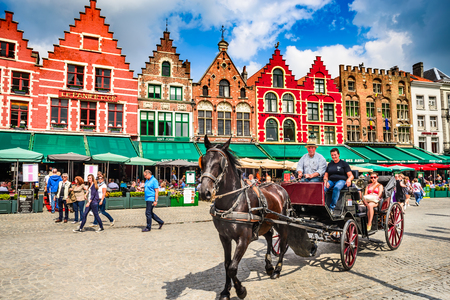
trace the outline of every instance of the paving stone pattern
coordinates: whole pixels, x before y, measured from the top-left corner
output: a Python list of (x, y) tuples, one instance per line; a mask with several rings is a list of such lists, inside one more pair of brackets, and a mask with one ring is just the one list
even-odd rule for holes
[[(161, 231), (154, 228), (150, 233), (142, 233), (141, 229), (145, 224), (144, 209), (109, 211), (116, 220), (116, 225), (111, 228), (105, 220), (105, 231), (97, 235), (91, 227), (79, 234), (71, 231), (78, 226), (71, 224), (56, 224), (52, 221), (58, 215), (49, 213), (31, 214), (0, 215), (0, 299), (216, 299), (224, 284), (223, 251), (216, 231), (208, 214), (209, 204), (201, 201), (199, 207), (156, 208), (156, 212), (166, 223)], [(424, 199), (420, 207), (411, 206), (406, 211), (406, 230), (402, 245), (395, 251), (389, 251), (384, 241), (384, 232), (379, 232), (369, 240), (360, 238), (361, 247), (355, 266), (351, 271), (344, 272), (340, 264), (339, 244), (320, 243), (316, 258), (302, 258), (295, 255), (291, 249), (287, 251), (281, 278), (272, 281), (264, 272), (265, 239), (261, 238), (250, 245), (239, 267), (238, 275), (248, 292), (248, 299), (450, 299), (450, 199)], [(232, 288), (231, 299), (238, 299)]]

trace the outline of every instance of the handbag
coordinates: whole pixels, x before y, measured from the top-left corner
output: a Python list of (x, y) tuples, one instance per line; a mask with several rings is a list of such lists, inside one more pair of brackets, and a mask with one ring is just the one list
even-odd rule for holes
[(378, 203), (379, 201), (378, 196), (376, 195), (366, 195), (362, 198), (364, 198), (364, 200), (371, 202)]

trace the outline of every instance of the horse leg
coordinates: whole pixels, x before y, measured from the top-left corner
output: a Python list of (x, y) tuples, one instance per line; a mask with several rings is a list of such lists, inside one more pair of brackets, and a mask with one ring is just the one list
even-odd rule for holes
[(273, 232), (274, 231), (270, 230), (268, 232), (264, 234), (265, 239), (266, 237), (267, 245), (267, 251), (265, 256), (265, 260), (266, 266), (265, 264), (266, 273), (270, 276), (273, 274), (274, 268), (272, 264), (271, 252), (272, 250), (273, 245), (272, 242), (273, 236)]
[(237, 272), (239, 263), (246, 251), (251, 240), (252, 234), (252, 230), (251, 226), (247, 232), (249, 234), (244, 234), (237, 239), (236, 247), (233, 259), (227, 271), (229, 273), (227, 274), (232, 280), (237, 294), (240, 299), (244, 299), (246, 297), (247, 293), (246, 289), (237, 278)]
[(230, 291), (232, 286), (231, 283), (231, 279), (229, 275), (228, 276), (228, 271), (231, 261), (231, 239), (219, 235), (224, 251), (224, 264), (226, 276), (226, 281), (224, 289), (221, 293), (220, 296), (220, 300), (229, 300), (230, 298)]
[(280, 242), (280, 252), (278, 261), (274, 271), (272, 275), (271, 274), (271, 279), (275, 279), (279, 278), (282, 268), (284, 255), (287, 250), (287, 241), (288, 233), (287, 226), (285, 225), (279, 225), (276, 229), (279, 235), (280, 239), (279, 244)]

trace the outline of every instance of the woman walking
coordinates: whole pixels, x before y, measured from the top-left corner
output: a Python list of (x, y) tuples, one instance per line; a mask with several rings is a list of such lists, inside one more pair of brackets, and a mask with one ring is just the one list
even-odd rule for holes
[(395, 194), (396, 202), (398, 202), (401, 206), (404, 213), (405, 213), (405, 198), (406, 200), (405, 192), (406, 186), (403, 181), (404, 181), (404, 175), (400, 173), (395, 175), (396, 183), (396, 189)]
[(411, 196), (413, 193), (412, 185), (408, 176), (405, 176), (404, 181), (406, 185), (406, 191), (405, 195), (406, 199), (405, 204), (405, 208), (404, 208), (406, 211), (406, 206), (410, 206), (410, 205), (409, 201)]
[[(106, 184), (105, 183), (104, 175), (101, 173), (99, 173), (98, 178), (98, 192), (100, 201), (99, 204), (99, 210), (103, 215), (107, 217), (110, 222), (110, 226), (114, 226), (114, 220), (109, 213), (106, 212), (106, 203), (105, 199), (107, 188)], [(99, 226), (98, 225), (97, 219), (95, 219), (93, 224), (89, 226), (91, 227)]]
[(419, 206), (419, 203), (422, 199), (424, 194), (425, 194), (423, 189), (420, 183), (419, 183), (417, 178), (416, 178), (412, 181), (414, 182), (412, 185), (416, 202), (416, 206)]
[(81, 176), (77, 176), (76, 178), (75, 176), (75, 185), (73, 185), (71, 189), (73, 192), (75, 196), (76, 200), (73, 204), (74, 214), (75, 214), (74, 221), (71, 223), (75, 224), (82, 220), (82, 218), (85, 202), (85, 194), (86, 186), (84, 185), (84, 181)]
[(88, 174), (88, 183), (89, 187), (86, 199), (89, 201), (86, 204), (86, 208), (83, 215), (82, 222), (79, 228), (72, 231), (77, 232), (82, 232), (87, 219), (87, 216), (90, 211), (92, 211), (96, 220), (99, 222), (100, 228), (96, 232), (98, 233), (104, 230), (103, 225), (98, 212), (99, 202), (98, 185), (95, 179), (93, 174)]

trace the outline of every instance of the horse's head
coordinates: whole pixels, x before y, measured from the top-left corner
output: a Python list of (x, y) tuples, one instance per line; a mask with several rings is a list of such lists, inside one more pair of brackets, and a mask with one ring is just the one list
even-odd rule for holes
[(226, 143), (222, 144), (213, 146), (210, 142), (207, 136), (205, 134), (204, 144), (207, 150), (205, 154), (199, 158), (199, 165), (202, 171), (201, 182), (199, 190), (199, 195), (201, 199), (205, 200), (209, 200), (213, 197), (219, 183), (222, 178), (225, 174), (227, 168), (229, 164), (229, 160), (227, 156), (228, 150), (231, 141), (231, 137)]

